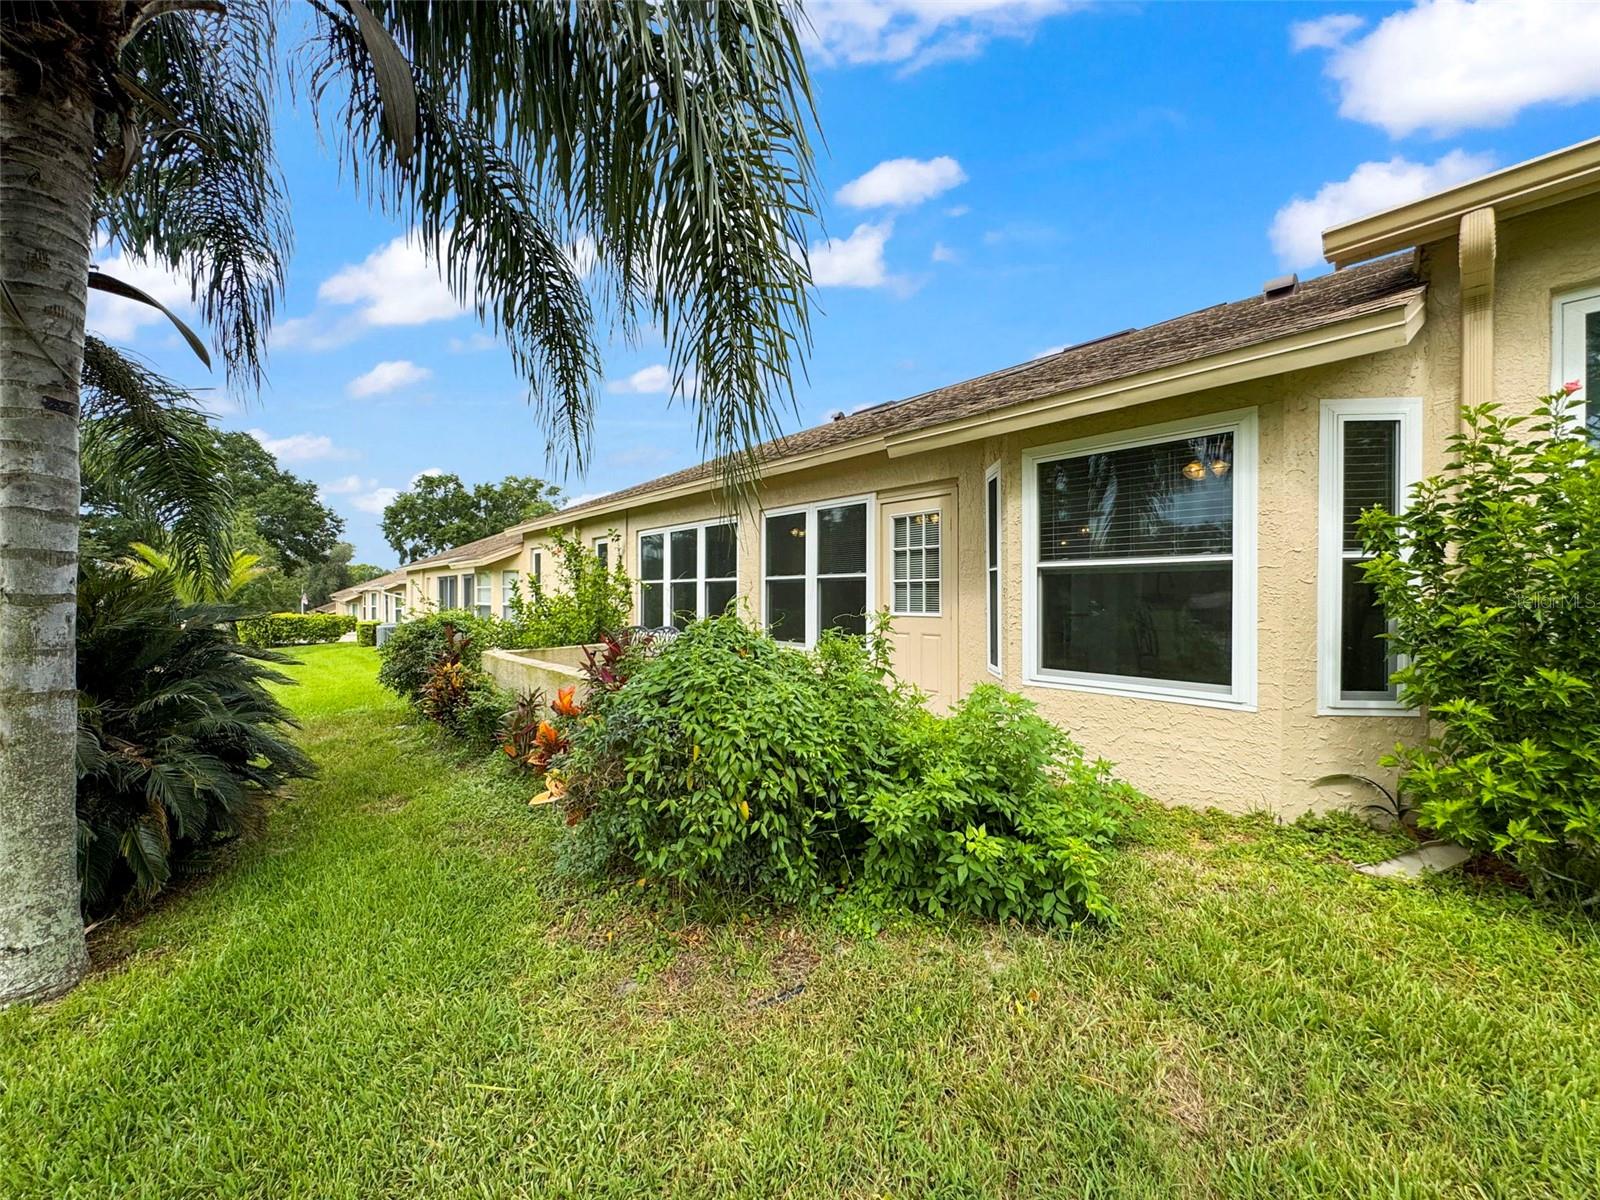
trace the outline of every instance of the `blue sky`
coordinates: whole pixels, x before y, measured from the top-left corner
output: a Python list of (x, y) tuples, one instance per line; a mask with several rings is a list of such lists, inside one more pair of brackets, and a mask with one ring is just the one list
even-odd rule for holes
[[(1107, 5), (1048, 0), (867, 0), (809, 5), (816, 31), (811, 57), (824, 142), (817, 162), (827, 204), (811, 245), (819, 288), (814, 350), (790, 428), (1016, 363), (1063, 345), (1252, 293), (1279, 271), (1321, 272), (1315, 241), (1320, 227), (1594, 135), (1600, 128), (1600, 77), (1590, 57), (1600, 40), (1600, 3), (1526, 3)], [(377, 525), (383, 502), (424, 470), (454, 470), (470, 483), (516, 473), (560, 477), (506, 352), (450, 302), (430, 267), (405, 245), (405, 230), (373, 213), (344, 185), (304, 111), (284, 106), (279, 149), (293, 199), (296, 250), (271, 350), (268, 386), (241, 406), (229, 400), (150, 310), (96, 296), (89, 324), (212, 397), (225, 427), (253, 430), (288, 469), (319, 482), (363, 561), (394, 565)], [(697, 462), (693, 415), (663, 394), (658, 347), (609, 342), (591, 469), (560, 481), (570, 497), (600, 493)], [(100, 262), (183, 310), (186, 288), (107, 249)]]

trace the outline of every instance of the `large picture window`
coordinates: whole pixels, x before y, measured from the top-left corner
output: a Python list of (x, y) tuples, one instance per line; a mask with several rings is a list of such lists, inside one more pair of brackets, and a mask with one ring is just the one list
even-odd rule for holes
[(1024, 457), (1027, 527), (1029, 676), (1037, 682), (1238, 706), (1254, 703), (1254, 410), (1033, 451)]
[(458, 581), (456, 576), (452, 575), (440, 576), (437, 581), (438, 603), (440, 610), (450, 610), (457, 608), (458, 596)]
[(1578, 412), (1590, 441), (1600, 445), (1600, 287), (1593, 287), (1558, 297), (1555, 303), (1552, 337), (1552, 391), (1558, 390), (1570, 381), (1577, 381), (1581, 388), (1573, 397), (1574, 402), (1583, 406)]
[(1361, 513), (1378, 505), (1393, 513), (1403, 510), (1410, 489), (1420, 476), (1420, 401), (1409, 399), (1326, 400), (1322, 407), (1319, 539), (1319, 709), (1325, 713), (1398, 709), (1398, 691), (1389, 679), (1398, 664), (1386, 641), (1387, 621), (1373, 589), (1365, 580), (1364, 567), (1369, 560), (1358, 526)]
[(870, 590), (871, 526), (868, 500), (862, 499), (833, 502), (766, 514), (763, 526), (763, 618), (775, 639), (797, 645), (813, 646), (822, 630), (832, 628), (859, 635), (865, 633)]
[(700, 617), (720, 615), (737, 592), (737, 533), (735, 523), (725, 521), (646, 532), (639, 537), (639, 594), (640, 624), (652, 628), (668, 625), (679, 627)]

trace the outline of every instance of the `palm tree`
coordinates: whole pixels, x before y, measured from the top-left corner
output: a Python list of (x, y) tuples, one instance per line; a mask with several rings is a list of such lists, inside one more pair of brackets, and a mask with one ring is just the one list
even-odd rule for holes
[[(555, 447), (583, 464), (598, 373), (597, 319), (664, 336), (679, 394), (695, 409), (703, 451), (722, 457), (730, 483), (749, 479), (757, 443), (773, 434), (809, 333), (808, 271), (794, 250), (815, 207), (809, 136), (814, 119), (793, 7), (784, 0), (597, 0), (512, 4), (314, 0), (294, 13), (297, 46), (290, 73), (359, 190), (383, 213), (408, 220), (452, 287), (508, 344)], [(0, 877), (0, 1003), (67, 990), (86, 964), (73, 863), (73, 631), (79, 496), (78, 424), (86, 294), (90, 285), (149, 300), (90, 269), (96, 235), (186, 274), (232, 386), (254, 387), (291, 243), (287, 199), (274, 156), (271, 124), (281, 4), (272, 0), (13, 0), (0, 8), (0, 285)]]

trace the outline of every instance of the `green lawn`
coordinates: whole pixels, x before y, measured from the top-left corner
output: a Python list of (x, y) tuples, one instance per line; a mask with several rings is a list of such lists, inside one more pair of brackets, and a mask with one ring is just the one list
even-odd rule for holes
[(7, 1197), (512, 1195), (721, 1197), (1040, 1196), (1600, 1196), (1600, 942), (1592, 925), (1536, 910), (1516, 894), (1472, 882), (1386, 883), (1351, 874), (1339, 857), (1379, 852), (1377, 839), (1214, 816), (1152, 813), (1110, 882), (1124, 919), (1116, 928), (1064, 937), (974, 923), (906, 922), (872, 939), (844, 934), (826, 918), (755, 912), (698, 925), (660, 898), (586, 893), (551, 876), (554, 818), (525, 807), (528, 784), (455, 755), (374, 685), (374, 652), (343, 645), (305, 649), (292, 697), (322, 776), (300, 784), (227, 870), (168, 899), (142, 920), (96, 934), (94, 975), (63, 1002), (0, 1014), (0, 1194)]

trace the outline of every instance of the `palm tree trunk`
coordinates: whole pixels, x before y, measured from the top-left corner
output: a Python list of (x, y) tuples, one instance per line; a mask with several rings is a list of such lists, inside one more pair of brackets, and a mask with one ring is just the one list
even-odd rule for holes
[(0, 68), (0, 272), (10, 299), (0, 314), (0, 1004), (59, 995), (75, 985), (88, 965), (75, 864), (75, 603), (79, 498), (78, 409), (93, 187), (93, 112), (87, 92), (55, 85), (42, 94), (8, 66)]

